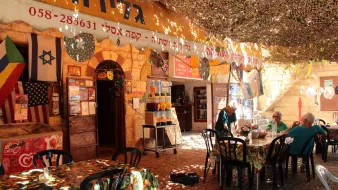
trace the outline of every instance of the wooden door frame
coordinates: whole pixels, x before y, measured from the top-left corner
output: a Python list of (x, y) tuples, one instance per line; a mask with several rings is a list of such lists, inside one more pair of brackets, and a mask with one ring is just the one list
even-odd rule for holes
[[(122, 133), (116, 136), (120, 136), (121, 137), (115, 140), (117, 140), (116, 147), (118, 149), (126, 147), (126, 127), (125, 123), (126, 115), (125, 101), (124, 84), (123, 86), (119, 88), (120, 92), (120, 96), (122, 99), (122, 101), (116, 102), (115, 106), (118, 106), (118, 103), (120, 102), (121, 106), (122, 117), (122, 125), (120, 128), (117, 123), (117, 119), (115, 119), (116, 131)], [(116, 61), (110, 60), (105, 60), (101, 62), (100, 62), (95, 69), (94, 76), (95, 83), (97, 84), (97, 81), (99, 81), (96, 76), (97, 76), (97, 68), (102, 64), (106, 62), (107, 63), (113, 64), (123, 73), (120, 73), (120, 75), (123, 74), (124, 79), (125, 77), (124, 72), (122, 68)], [(96, 116), (97, 118), (96, 120), (97, 124), (97, 130), (99, 130), (98, 121), (98, 115)], [(98, 92), (96, 87), (96, 97), (98, 97)], [(97, 133), (97, 138), (99, 143), (99, 133)], [(96, 111), (98, 114), (98, 108), (97, 106)], [(116, 113), (115, 117), (118, 118), (117, 114)], [(119, 143), (122, 143), (121, 147), (120, 145), (119, 147)], [(98, 147), (100, 147), (100, 145), (98, 142)], [(104, 79), (108, 81), (110, 80), (106, 79)], [(96, 98), (96, 102), (97, 104), (97, 100)]]

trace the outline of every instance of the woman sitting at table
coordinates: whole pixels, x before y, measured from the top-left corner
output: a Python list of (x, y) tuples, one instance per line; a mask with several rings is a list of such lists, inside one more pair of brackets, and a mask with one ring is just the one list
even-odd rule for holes
[(217, 135), (222, 137), (225, 136), (226, 136), (226, 129), (231, 132), (231, 123), (236, 122), (237, 120), (235, 112), (236, 110), (235, 106), (231, 106), (227, 105), (226, 107), (222, 109), (218, 116), (218, 118), (215, 127)]
[(277, 131), (278, 133), (284, 131), (288, 129), (287, 125), (283, 122), (281, 121), (282, 117), (282, 113), (278, 111), (277, 111), (273, 113), (272, 118), (274, 120), (270, 121), (270, 122), (267, 126), (267, 130), (271, 130), (272, 128), (272, 122), (275, 121), (277, 125)]
[[(327, 135), (325, 131), (320, 127), (317, 125), (312, 126), (313, 123), (315, 119), (314, 115), (311, 113), (307, 113), (302, 116), (302, 121), (300, 122), (300, 126), (296, 126), (291, 129), (287, 132), (288, 136), (293, 137), (294, 139), (293, 143), (291, 144), (290, 151), (291, 154), (299, 154), (303, 146), (309, 138), (316, 134), (317, 133), (321, 134), (325, 136)], [(305, 152), (311, 148), (312, 147), (306, 147)], [(308, 144), (311, 145), (312, 143)]]

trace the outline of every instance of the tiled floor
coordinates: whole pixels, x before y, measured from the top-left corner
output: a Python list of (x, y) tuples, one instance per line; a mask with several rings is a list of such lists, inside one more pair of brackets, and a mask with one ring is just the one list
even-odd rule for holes
[[(184, 142), (178, 149), (178, 153), (174, 155), (172, 150), (168, 150), (160, 153), (160, 158), (156, 158), (154, 153), (150, 152), (145, 156), (143, 156), (139, 165), (141, 167), (150, 169), (157, 177), (160, 187), (159, 189), (196, 189), (200, 190), (209, 189), (219, 189), (219, 183), (216, 175), (212, 175), (210, 171), (205, 183), (203, 183), (203, 175), (206, 151), (204, 141), (199, 132), (185, 132), (183, 135)], [(278, 188), (289, 190), (293, 189), (298, 190), (325, 189), (317, 176), (309, 182), (306, 181), (306, 173), (298, 173), (295, 175), (289, 174), (289, 178), (284, 180), (285, 185)], [(169, 176), (172, 171), (195, 172), (201, 177), (201, 181), (197, 185), (193, 186), (185, 187), (179, 184), (173, 183), (170, 180)], [(334, 156), (330, 152), (327, 164), (321, 160), (321, 155), (315, 155), (315, 164), (320, 164), (326, 167), (331, 171), (333, 175), (338, 176), (338, 156)], [(266, 176), (268, 182), (260, 182), (259, 189), (272, 189), (271, 181), (269, 180), (271, 175), (268, 168)], [(338, 189), (338, 184), (329, 183), (331, 184), (331, 189)], [(236, 189), (236, 182), (233, 182), (232, 187), (228, 187), (225, 189)], [(244, 189), (248, 189), (248, 184), (246, 179), (244, 179), (245, 186)], [(256, 184), (254, 184), (254, 189), (256, 189)], [(233, 177), (237, 177), (235, 173)]]

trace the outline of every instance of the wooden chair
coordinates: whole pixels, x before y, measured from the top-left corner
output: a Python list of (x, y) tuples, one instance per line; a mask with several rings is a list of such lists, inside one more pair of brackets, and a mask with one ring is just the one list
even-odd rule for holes
[(5, 173), (4, 168), (1, 162), (0, 165), (0, 176), (4, 175)]
[[(44, 156), (47, 161), (48, 159), (49, 166), (52, 166), (52, 159), (55, 154), (56, 156), (56, 166), (60, 166), (59, 165), (60, 158), (62, 155), (63, 163), (73, 163), (74, 162), (73, 158), (71, 154), (64, 150), (63, 150), (49, 149), (51, 150), (46, 150), (36, 153), (33, 157), (33, 162), (34, 168), (37, 168), (37, 163), (35, 162), (39, 159), (42, 163), (44, 167), (47, 167), (46, 162), (45, 164)], [(65, 162), (65, 157), (67, 161)]]
[[(238, 185), (241, 190), (242, 188), (242, 170), (247, 168), (249, 181), (249, 188), (252, 188), (252, 183), (253, 181), (251, 169), (251, 165), (250, 163), (246, 161), (247, 153), (247, 149), (246, 142), (243, 140), (239, 138), (227, 137), (217, 137), (217, 141), (219, 146), (219, 150), (221, 159), (220, 163), (221, 167), (221, 174), (220, 179), (221, 183), (220, 184), (222, 190), (224, 185), (225, 172), (226, 174), (226, 185), (229, 186), (231, 182), (232, 178), (232, 170), (236, 168), (238, 172)], [(241, 152), (241, 159), (237, 158), (237, 148), (239, 148), (240, 146)]]
[[(291, 154), (290, 152), (286, 160), (286, 177), (287, 179), (288, 167), (288, 163), (290, 155), (292, 158), (293, 173), (296, 173), (297, 171), (296, 164), (297, 166), (297, 158), (303, 158), (301, 159), (305, 162), (305, 166), (307, 178), (308, 182), (310, 179), (310, 160), (311, 162), (312, 169), (313, 175), (313, 179), (315, 176), (315, 171), (313, 153), (314, 144), (314, 140), (317, 135), (317, 132), (316, 134), (312, 136), (306, 141), (301, 150), (298, 154)], [(310, 145), (310, 149), (306, 151), (305, 149), (309, 146), (307, 145)]]
[[(127, 147), (122, 150), (119, 150), (114, 153), (112, 157), (112, 160), (116, 161), (117, 157), (122, 154), (124, 155), (124, 163), (129, 164), (133, 166), (138, 166), (139, 163), (141, 159), (141, 152), (140, 150), (136, 148)], [(128, 161), (128, 152), (130, 155), (129, 163)]]
[(316, 171), (317, 175), (323, 184), (325, 186), (326, 190), (331, 190), (328, 184), (328, 183), (327, 179), (329, 178), (331, 180), (336, 183), (338, 183), (338, 178), (332, 175), (325, 167), (321, 165), (317, 165), (316, 167)]
[[(202, 136), (204, 139), (206, 146), (207, 150), (205, 163), (204, 172), (204, 181), (205, 183), (206, 179), (208, 173), (211, 166), (211, 163), (208, 163), (208, 161), (214, 150), (214, 143), (212, 139), (212, 137), (216, 138), (216, 131), (212, 129), (204, 129), (202, 132)], [(213, 172), (214, 174), (216, 171), (216, 166)], [(218, 166), (218, 163), (217, 164)]]
[(81, 182), (80, 186), (80, 190), (88, 190), (92, 189), (93, 185), (95, 182), (92, 183), (92, 181), (97, 180), (100, 187), (100, 190), (102, 190), (106, 189), (104, 183), (105, 180), (108, 186), (108, 190), (112, 190), (119, 189), (119, 187), (122, 181), (124, 172), (124, 169), (111, 169), (113, 170), (108, 170), (101, 172), (93, 174), (87, 177)]
[(282, 164), (285, 159), (281, 157), (282, 151), (285, 144), (286, 135), (281, 135), (283, 136), (276, 137), (272, 142), (269, 148), (269, 150), (267, 155), (266, 164), (270, 164), (272, 169), (273, 181), (273, 188), (276, 189), (277, 187), (277, 169), (276, 167), (278, 163), (279, 170), (278, 168), (280, 175), (281, 185), (283, 185), (283, 169)]

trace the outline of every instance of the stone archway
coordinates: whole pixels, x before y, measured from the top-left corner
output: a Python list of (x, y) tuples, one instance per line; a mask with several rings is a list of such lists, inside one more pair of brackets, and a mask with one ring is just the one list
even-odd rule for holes
[[(92, 57), (88, 63), (88, 65), (85, 72), (86, 76), (91, 77), (95, 76), (95, 70), (97, 67), (101, 62), (110, 60), (115, 62), (119, 64), (122, 67), (125, 61), (125, 59), (121, 56), (115, 52), (106, 50), (96, 53), (93, 57)], [(125, 71), (124, 74), (126, 80), (131, 80), (131, 76), (130, 69), (129, 71)]]

